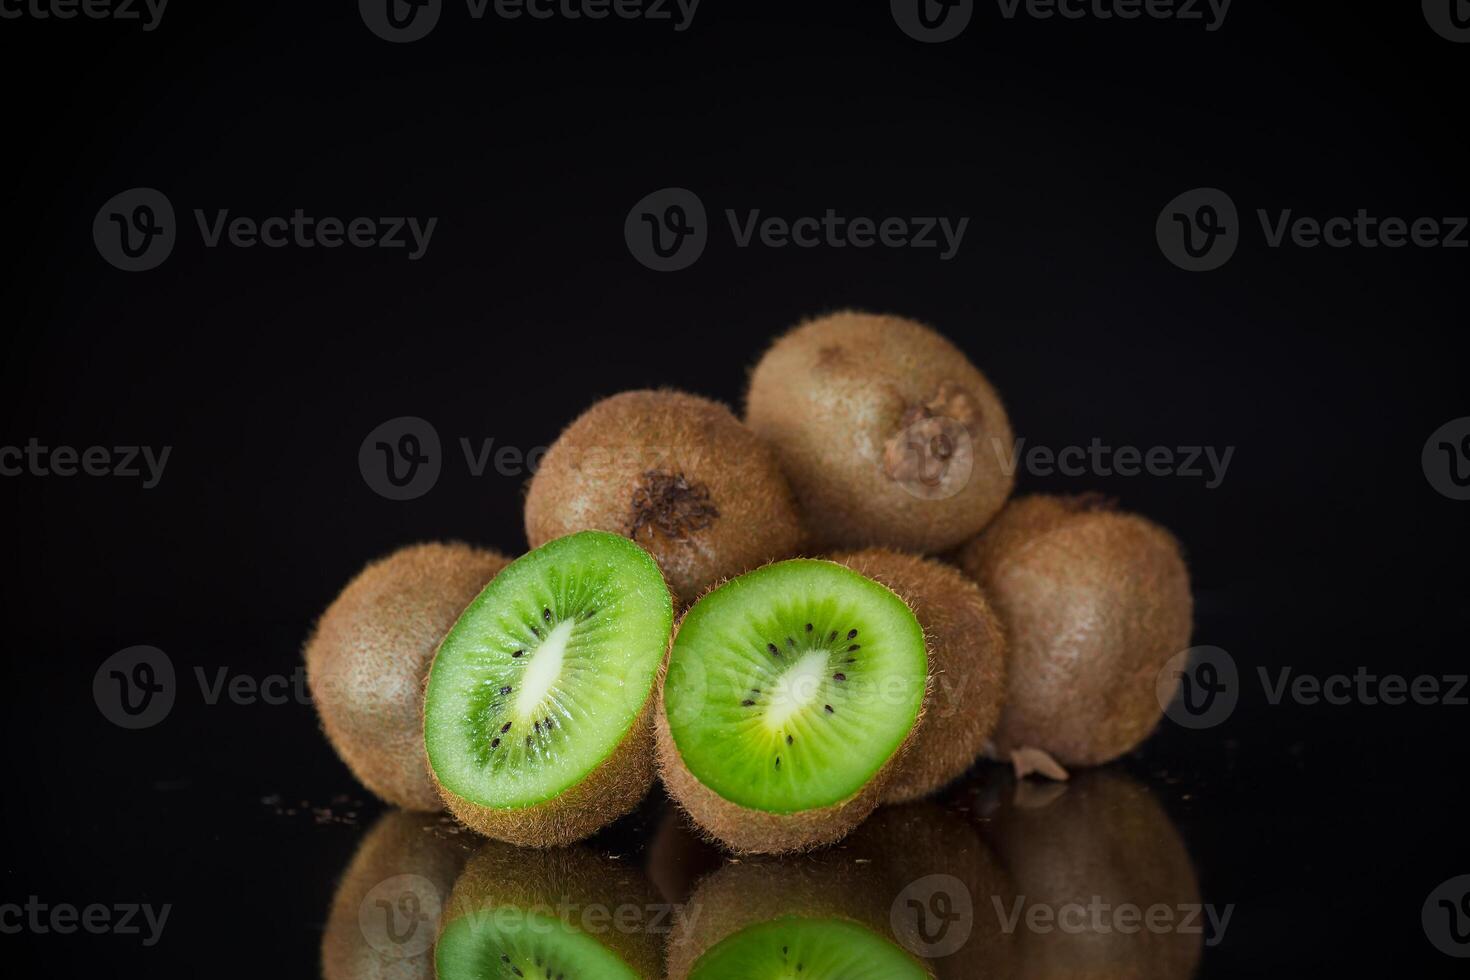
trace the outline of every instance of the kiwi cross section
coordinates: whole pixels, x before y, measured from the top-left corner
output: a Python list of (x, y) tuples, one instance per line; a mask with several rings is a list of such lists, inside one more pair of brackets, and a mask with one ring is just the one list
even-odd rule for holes
[(685, 618), (674, 645), (665, 692), (670, 731), (685, 764), (698, 780), (727, 800), (753, 809), (786, 813), (832, 805), (855, 795), (884, 765), (910, 733), (922, 703), (927, 665), (922, 631), (904, 602), (884, 587), (830, 561), (794, 560), (771, 565), (730, 582), (704, 598)]
[(846, 980), (924, 980), (931, 974), (899, 947), (858, 924), (847, 920), (789, 916), (748, 927), (722, 941), (702, 955), (689, 975), (691, 980), (782, 980), (805, 977), (831, 977)]
[(472, 603), (443, 642), (431, 672), (426, 696), (425, 737), (431, 763), (440, 782), (455, 795), (484, 806), (506, 808), (534, 806), (573, 786), (611, 755), (640, 715), (652, 688), (671, 626), (671, 603), (656, 566), (636, 544), (612, 535), (590, 532), (558, 540), (510, 564)]

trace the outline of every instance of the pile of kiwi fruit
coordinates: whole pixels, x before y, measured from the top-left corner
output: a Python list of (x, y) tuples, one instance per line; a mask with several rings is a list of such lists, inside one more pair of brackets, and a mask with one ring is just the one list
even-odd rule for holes
[[(728, 854), (769, 857), (830, 847), (873, 830), (953, 783), (985, 757), (1065, 776), (1067, 767), (1099, 766), (1135, 750), (1159, 723), (1158, 671), (1189, 644), (1193, 600), (1179, 542), (1165, 530), (1094, 495), (1012, 497), (1011, 424), (996, 390), (959, 348), (929, 327), (905, 318), (846, 311), (808, 320), (778, 338), (751, 370), (743, 417), (711, 399), (673, 390), (628, 391), (597, 401), (563, 431), (528, 484), (523, 515), (529, 550), (517, 558), (455, 542), (412, 545), (366, 566), (327, 608), (304, 648), (308, 679), (326, 737), (361, 784), (392, 805), (450, 818), (492, 840), (464, 892), (475, 900), (519, 848), (569, 849), (635, 809), (658, 781), (704, 840)], [(695, 945), (757, 976), (773, 942), (850, 949), (864, 916), (826, 915), (804, 939), (787, 924), (733, 921)], [(439, 967), (452, 973), (481, 957), (538, 958), (525, 935), (450, 927)], [(579, 876), (576, 859), (523, 857), (517, 902)], [(569, 939), (558, 948), (568, 963), (596, 964), (600, 951)], [(752, 888), (786, 873), (774, 864), (731, 889)], [(647, 951), (613, 951), (636, 976)], [(770, 927), (751, 952), (734, 939)]]

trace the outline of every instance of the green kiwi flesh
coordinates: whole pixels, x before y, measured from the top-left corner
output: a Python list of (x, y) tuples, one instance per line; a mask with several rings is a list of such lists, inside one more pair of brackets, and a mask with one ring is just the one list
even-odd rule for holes
[(584, 532), (553, 541), (509, 564), (472, 603), (443, 640), (430, 671), (425, 698), (425, 745), (434, 776), (452, 812), (481, 832), (520, 844), (555, 846), (585, 835), (634, 806), (651, 782), (650, 700), (672, 627), (672, 599), (655, 562), (631, 540), (603, 532)]
[(754, 925), (723, 940), (700, 957), (690, 974), (691, 980), (885, 980), (923, 980), (931, 974), (896, 945), (856, 923), (839, 919), (814, 919), (792, 916)]
[(594, 937), (559, 918), (532, 910), (501, 910), (481, 918), (467, 917), (456, 920), (441, 934), (435, 955), (437, 975), (441, 980), (521, 980), (548, 980), (565, 977), (584, 977), (611, 980), (642, 980), (637, 973)]

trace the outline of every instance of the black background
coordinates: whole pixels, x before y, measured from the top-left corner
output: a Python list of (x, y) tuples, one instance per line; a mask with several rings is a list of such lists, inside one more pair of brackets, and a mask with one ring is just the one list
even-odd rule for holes
[[(111, 22), (0, 20), (5, 235), (0, 444), (172, 446), (157, 489), (114, 478), (5, 477), (5, 835), (0, 901), (173, 903), (163, 942), (144, 950), (134, 936), (0, 936), (18, 975), (313, 976), (324, 912), (361, 830), (280, 813), (264, 800), (366, 798), (320, 736), (310, 707), (203, 703), (192, 671), (289, 675), (314, 617), (362, 563), (407, 542), (458, 537), (518, 553), (524, 475), (469, 474), (458, 439), (535, 449), (596, 398), (627, 388), (672, 385), (738, 404), (747, 370), (771, 337), (803, 317), (845, 306), (895, 312), (931, 322), (960, 344), (1003, 393), (1017, 432), (1034, 445), (1235, 446), (1226, 480), (1021, 476), (1024, 490), (1103, 491), (1174, 529), (1188, 548), (1198, 604), (1196, 640), (1230, 650), (1248, 681), (1231, 720), (1203, 734), (1166, 726), (1123, 766), (1157, 788), (1192, 852), (1206, 901), (1238, 906), (1225, 943), (1205, 954), (1202, 977), (1392, 968), (1442, 976), (1458, 966), (1427, 943), (1418, 913), (1431, 888), (1470, 869), (1464, 834), (1465, 707), (1270, 706), (1254, 671), (1464, 673), (1466, 507), (1434, 492), (1419, 464), (1425, 439), (1464, 408), (1465, 250), (1267, 248), (1254, 209), (1414, 217), (1466, 214), (1463, 88), (1470, 51), (1430, 32), (1417, 5), (1235, 4), (1219, 32), (1176, 21), (1005, 20), (987, 3), (959, 40), (923, 46), (898, 31), (885, 4), (702, 4), (689, 31), (642, 21), (472, 21), (452, 2), (433, 36), (392, 46), (368, 33), (351, 3), (174, 4), (153, 33)], [(316, 216), (438, 216), (430, 251), (205, 249), (191, 220), (194, 207), (265, 218), (299, 207)], [(953, 262), (926, 250), (735, 248), (723, 209), (793, 217), (833, 209), (848, 216), (942, 215), (972, 219)], [(91, 675), (112, 652), (141, 643), (166, 650), (186, 683), (169, 720), (142, 733), (113, 728), (90, 699)], [(1198, 185), (1224, 188), (1240, 207), (1246, 238), (1222, 270), (1190, 275), (1159, 254), (1153, 222), (1167, 200)], [(713, 217), (710, 247), (690, 270), (659, 275), (628, 254), (622, 220), (636, 200), (667, 185), (696, 191)], [(161, 268), (127, 275), (99, 258), (90, 225), (103, 201), (134, 185), (162, 189), (181, 216), (180, 242)], [(395, 503), (372, 493), (357, 468), (357, 446), (375, 425), (402, 414), (428, 418), (446, 444), (444, 476), (426, 497)], [(606, 839), (635, 842), (656, 801)]]

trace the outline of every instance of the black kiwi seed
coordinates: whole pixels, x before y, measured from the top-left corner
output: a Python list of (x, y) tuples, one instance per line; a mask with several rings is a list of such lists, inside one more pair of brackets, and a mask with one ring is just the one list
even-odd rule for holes
[(508, 695), (512, 692), (512, 688), (509, 684), (500, 688), (500, 695)]
[(825, 711), (830, 714), (834, 714), (835, 712), (833, 708), (829, 703), (824, 706)]
[(774, 643), (768, 643), (767, 646), (768, 651), (774, 656), (779, 656), (780, 652)]
[(813, 631), (813, 623), (805, 623), (805, 631), (809, 633)]
[(502, 961), (508, 963), (510, 962), (510, 957), (506, 954), (502, 954), (501, 957)]
[(785, 738), (786, 743), (789, 745), (793, 744), (793, 736), (788, 734)]
[(856, 638), (858, 634), (858, 630), (855, 628), (849, 631), (847, 635), (847, 639), (851, 640)]
[(750, 699), (746, 699), (741, 702), (742, 706), (754, 706), (755, 701)]
[(829, 637), (829, 642), (836, 641), (838, 636), (838, 632), (834, 630), (831, 633)]
[(775, 762), (775, 768), (779, 770), (781, 765), (781, 760), (779, 756), (777, 756)]
[(835, 681), (842, 682), (846, 680), (846, 675), (841, 672), (833, 674), (833, 678)]
[(861, 644), (853, 644), (848, 647), (847, 652), (851, 653), (861, 649)]
[(790, 647), (795, 647), (795, 642), (793, 638), (787, 637), (786, 643)]
[[(547, 622), (551, 622), (551, 611), (547, 608), (543, 608), (543, 620)], [(855, 632), (849, 636), (855, 635)]]
[(519, 658), (523, 656), (525, 651), (523, 650), (517, 650), (512, 654), (513, 658)]
[(502, 733), (508, 732), (511, 727), (513, 723), (507, 722), (501, 728)]
[(491, 743), (491, 749), (496, 748), (500, 745), (501, 739), (497, 737), (492, 739)]

